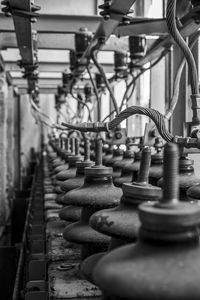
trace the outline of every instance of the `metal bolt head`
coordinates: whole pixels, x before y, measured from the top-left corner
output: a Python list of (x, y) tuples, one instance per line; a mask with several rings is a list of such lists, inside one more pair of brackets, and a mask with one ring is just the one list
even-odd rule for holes
[(31, 23), (36, 23), (37, 22), (37, 18), (35, 17), (33, 17), (30, 19)]

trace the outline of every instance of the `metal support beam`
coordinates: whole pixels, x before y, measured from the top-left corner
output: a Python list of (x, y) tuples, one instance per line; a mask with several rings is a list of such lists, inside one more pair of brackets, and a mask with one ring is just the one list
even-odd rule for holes
[[(40, 94), (45, 94), (49, 95), (52, 94), (56, 94), (57, 90), (57, 87), (44, 86), (40, 86)], [(27, 94), (27, 85), (26, 87), (22, 86), (19, 86), (18, 88), (20, 95), (24, 95)]]
[[(40, 33), (38, 36), (38, 49), (46, 49), (67, 50), (75, 50), (74, 38), (74, 34), (57, 33)], [(124, 52), (128, 51), (128, 42), (126, 37), (120, 38), (120, 39), (116, 37), (112, 36), (108, 39), (108, 40), (106, 44), (103, 48), (103, 50), (108, 51), (115, 51)], [(5, 50), (3, 49), (12, 48), (18, 48), (17, 44), (16, 35), (14, 32), (0, 32), (0, 49)]]
[(131, 25), (123, 25), (116, 28), (115, 32), (114, 32), (116, 36), (121, 36), (119, 37), (126, 36), (139, 35), (143, 34), (150, 35), (159, 35), (168, 34), (168, 30), (167, 26), (166, 21), (165, 19), (159, 19), (139, 18), (134, 18), (130, 24)]
[[(34, 24), (34, 29), (39, 33), (73, 33), (78, 32), (81, 27), (87, 27), (88, 31), (95, 32), (102, 18), (98, 16), (87, 16), (65, 15), (41, 15), (40, 13), (39, 19), (38, 17), (37, 23)], [(2, 14), (0, 14), (0, 32), (14, 32), (14, 26), (12, 18), (7, 18)]]
[[(19, 48), (22, 59), (23, 64), (34, 65), (36, 61), (36, 59), (34, 53), (34, 45), (32, 33), (32, 25), (30, 19), (26, 16), (20, 16), (15, 14), (15, 12), (13, 15), (12, 9), (11, 11), (13, 18), (15, 29), (18, 47)], [(18, 10), (19, 11), (30, 13), (32, 12), (31, 7), (31, 0), (9, 0), (10, 7)]]
[[(171, 36), (167, 36), (164, 38), (162, 37), (155, 41), (147, 52), (146, 56), (142, 59), (140, 61), (136, 62), (137, 64), (142, 66), (148, 62), (153, 60), (160, 55), (163, 50), (170, 47), (170, 46), (174, 44), (174, 41), (172, 37)], [(184, 38), (190, 36), (199, 30), (200, 24), (196, 23), (191, 13), (189, 13), (189, 14), (182, 19), (181, 20), (182, 25), (183, 23), (182, 29), (181, 27), (180, 32)]]
[[(87, 59), (90, 55), (91, 50), (94, 46), (98, 44), (98, 43), (99, 39), (103, 38), (105, 43), (117, 27), (123, 20), (124, 16), (126, 16), (128, 13), (130, 9), (136, 0), (124, 0), (123, 2), (120, 0), (113, 0), (111, 4), (108, 11), (109, 17), (108, 19), (102, 19), (102, 20), (97, 29), (89, 45), (80, 59), (78, 67), (75, 70), (73, 75), (76, 77), (83, 73), (86, 68), (86, 63)], [(102, 50), (101, 49), (103, 45), (98, 45), (98, 50)]]
[[(57, 86), (61, 84), (61, 80), (60, 79), (50, 78), (49, 79), (45, 78), (43, 79), (39, 79), (38, 82), (40, 90), (40, 94), (41, 93), (41, 89), (52, 90), (52, 89), (56, 91), (57, 90)], [(13, 85), (18, 87), (20, 91), (21, 90), (24, 90), (27, 95), (27, 87), (28, 89), (27, 81), (25, 79), (21, 78), (13, 78)]]
[[(50, 33), (40, 33), (38, 36), (38, 48), (41, 49), (59, 49), (57, 50), (66, 49), (74, 49), (74, 35), (72, 34), (66, 34), (58, 33), (60, 34)], [(16, 34), (13, 32), (1, 32), (0, 35), (0, 49), (14, 48), (18, 47), (17, 43)]]
[[(66, 63), (60, 62), (39, 62), (39, 69), (38, 67), (39, 72), (58, 73), (58, 72), (62, 73), (63, 72), (70, 67), (68, 60)], [(22, 71), (17, 64), (18, 63), (6, 61), (5, 64), (5, 70), (9, 72), (20, 72)], [(114, 67), (112, 63), (104, 64), (106, 63), (102, 64), (102, 65), (106, 73), (113, 73), (114, 71)], [(91, 70), (93, 73), (97, 72), (96, 68), (93, 66)]]

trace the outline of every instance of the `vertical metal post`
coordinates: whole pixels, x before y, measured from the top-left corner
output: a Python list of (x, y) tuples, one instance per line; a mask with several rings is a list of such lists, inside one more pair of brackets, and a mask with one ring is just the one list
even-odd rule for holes
[(7, 181), (6, 183), (7, 176), (6, 155), (7, 150), (6, 147), (7, 146), (6, 139), (6, 135), (7, 107), (7, 103), (6, 99), (7, 93), (7, 86), (5, 78), (5, 73), (1, 73), (0, 76), (0, 238), (4, 230), (6, 224), (8, 213), (7, 201), (6, 196), (6, 189)]
[[(168, 55), (166, 56), (165, 61), (165, 108), (168, 109), (170, 104), (170, 101), (172, 97), (173, 93), (174, 70), (173, 65), (173, 46), (172, 46)], [(172, 131), (172, 122), (170, 118), (169, 123), (169, 129), (171, 133)]]
[(21, 185), (21, 142), (21, 132), (20, 127), (21, 127), (20, 108), (20, 95), (15, 93), (14, 96), (14, 139), (14, 160), (15, 164), (14, 169), (15, 170), (14, 177), (14, 186), (18, 189), (20, 189)]
[[(184, 124), (187, 119), (187, 110), (189, 106), (188, 97), (188, 70), (187, 66), (186, 66), (183, 71), (181, 80), (180, 85), (180, 90), (178, 102), (174, 111), (171, 122), (172, 130), (173, 135), (183, 136), (184, 134)], [(175, 47), (174, 50), (173, 57), (174, 73), (173, 80), (174, 80), (176, 73), (178, 67), (183, 57), (182, 52), (178, 47)]]
[(14, 187), (13, 183), (14, 175), (14, 156), (13, 158), (14, 150), (14, 114), (13, 95), (13, 90), (12, 86), (9, 86), (8, 90), (7, 105), (7, 130), (6, 134), (7, 144), (7, 152), (6, 150), (7, 156), (6, 162), (7, 166), (7, 191), (8, 203), (12, 203), (11, 202), (13, 198)]

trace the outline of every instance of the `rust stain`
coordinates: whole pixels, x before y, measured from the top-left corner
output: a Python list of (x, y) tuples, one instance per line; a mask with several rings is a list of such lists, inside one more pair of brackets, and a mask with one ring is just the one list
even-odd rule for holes
[(99, 229), (105, 226), (108, 227), (110, 227), (115, 223), (112, 221), (109, 222), (108, 220), (109, 216), (98, 216), (96, 226), (97, 224), (97, 228), (99, 228)]

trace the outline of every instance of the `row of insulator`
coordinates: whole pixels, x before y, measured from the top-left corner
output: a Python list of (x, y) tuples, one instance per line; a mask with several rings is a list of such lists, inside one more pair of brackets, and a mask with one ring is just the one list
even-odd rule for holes
[(71, 222), (65, 229), (63, 235), (66, 240), (81, 246), (81, 271), (87, 279), (100, 287), (103, 292), (105, 299), (159, 299), (163, 297), (167, 299), (197, 299), (200, 295), (198, 285), (199, 267), (198, 263), (200, 250), (198, 246), (200, 218), (200, 209), (198, 203), (200, 199), (200, 178), (194, 175), (193, 161), (184, 156), (179, 157), (178, 148), (173, 144), (166, 144), (163, 157), (163, 143), (158, 137), (155, 143), (155, 152), (152, 156), (150, 148), (139, 145), (139, 151), (133, 152), (129, 146), (125, 152), (118, 148), (108, 147), (103, 153), (102, 140), (96, 139), (95, 163), (90, 157), (90, 141), (85, 137), (84, 144), (84, 158), (80, 155), (78, 138), (67, 138), (60, 148), (59, 140), (51, 140), (48, 150), (49, 167), (52, 174), (52, 184), (57, 195), (56, 202), (63, 205), (59, 215), (61, 219)]
[[(123, 183), (129, 183), (137, 179), (137, 175), (140, 165), (142, 153), (142, 145), (138, 144), (139, 149), (138, 151), (134, 151), (128, 146), (126, 151), (121, 150), (120, 147), (116, 148), (112, 145), (105, 145), (103, 148), (103, 165), (113, 168), (112, 176), (114, 183), (116, 187), (122, 187)], [(194, 161), (184, 154), (182, 154), (179, 160), (179, 176), (180, 196), (182, 200), (187, 198), (186, 192), (190, 187), (200, 183), (200, 178), (195, 175), (194, 168)], [(149, 183), (153, 185), (162, 187), (163, 163), (163, 143), (160, 138), (157, 138), (154, 145), (155, 151), (151, 156), (151, 166), (149, 170)], [(70, 145), (69, 144), (69, 139), (65, 139), (65, 142), (62, 141), (62, 147), (58, 146), (58, 151), (69, 151)], [(91, 160), (94, 160), (95, 155), (94, 150), (94, 145), (91, 145), (90, 148), (93, 149), (90, 154)], [(62, 165), (65, 170), (64, 161), (60, 158), (58, 163)], [(78, 142), (77, 139), (73, 138), (71, 140)], [(71, 148), (72, 149), (75, 142), (72, 143)], [(84, 154), (83, 147), (82, 148), (82, 154)], [(73, 154), (75, 150), (70, 150)], [(93, 140), (92, 144), (94, 144)]]
[[(70, 67), (72, 72), (77, 66), (78, 61), (83, 55), (85, 51), (89, 45), (91, 40), (91, 33), (85, 28), (81, 28), (79, 32), (75, 34), (75, 51), (70, 51)], [(129, 39), (129, 47), (130, 57), (131, 61), (133, 61), (141, 58), (145, 56), (147, 47), (147, 44), (145, 36), (130, 36)], [(117, 52), (115, 52), (114, 58), (115, 72), (117, 73), (122, 72), (128, 69), (128, 55), (123, 53)]]
[[(72, 72), (76, 69), (79, 64), (80, 59), (89, 45), (91, 41), (91, 33), (85, 28), (81, 28), (79, 32), (75, 34), (75, 51), (71, 50), (70, 53), (70, 68)], [(146, 52), (146, 38), (143, 36), (129, 36), (129, 47), (131, 63), (129, 65), (131, 69), (135, 67), (134, 61), (144, 56)], [(128, 56), (126, 53), (114, 52), (114, 69), (116, 77), (123, 78), (127, 76), (128, 68)], [(72, 74), (67, 72), (63, 72), (62, 81), (63, 85), (58, 87), (56, 98), (56, 106), (58, 106), (64, 102), (65, 102), (65, 98), (62, 97), (62, 95), (67, 95), (69, 91), (69, 85), (72, 80)], [(97, 90), (104, 91), (106, 87), (105, 82), (100, 73), (95, 74), (95, 78)], [(86, 98), (86, 102), (90, 102), (92, 94), (92, 88), (89, 83), (84, 86), (84, 93)], [(86, 66), (87, 64), (87, 58), (86, 60)]]

